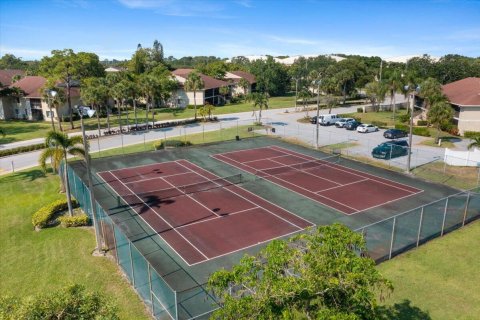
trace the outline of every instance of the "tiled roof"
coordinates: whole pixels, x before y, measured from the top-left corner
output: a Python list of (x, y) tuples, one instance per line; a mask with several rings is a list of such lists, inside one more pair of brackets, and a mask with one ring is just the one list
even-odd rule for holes
[[(228, 83), (224, 81), (216, 79), (212, 77), (199, 73), (198, 73), (203, 81), (204, 83), (204, 89), (208, 89), (217, 88), (224, 86), (228, 86)], [(172, 72), (175, 76), (180, 77), (185, 79), (187, 78), (189, 73), (190, 73), (195, 70), (193, 69), (177, 69)]]
[[(25, 93), (25, 97), (30, 98), (42, 98), (42, 89), (45, 85), (47, 79), (41, 76), (26, 76), (20, 80), (9, 86), (12, 87), (16, 87), (20, 89)], [(72, 87), (70, 92), (72, 97), (80, 96), (80, 88)], [(58, 90), (67, 90), (62, 88), (58, 88)]]
[(464, 79), (447, 84), (442, 86), (442, 90), (444, 94), (449, 98), (450, 103), (461, 106), (480, 106), (480, 78), (473, 77), (469, 77)]
[[(233, 74), (234, 75), (245, 79), (251, 84), (256, 83), (256, 79), (254, 75), (247, 72), (241, 71), (230, 71), (229, 73)], [(238, 78), (238, 80), (234, 78), (234, 82), (238, 82), (239, 80)]]
[(25, 71), (17, 69), (6, 69), (4, 70), (0, 70), (0, 80), (1, 86), (8, 86), (12, 84), (12, 78), (17, 75), (19, 75), (23, 76), (25, 73)]

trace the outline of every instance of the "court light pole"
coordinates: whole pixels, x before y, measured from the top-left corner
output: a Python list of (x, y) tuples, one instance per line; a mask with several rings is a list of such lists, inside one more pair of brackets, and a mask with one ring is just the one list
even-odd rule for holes
[[(413, 119), (415, 100), (415, 94), (419, 89), (418, 85), (410, 91), (412, 96), (410, 104), (410, 111), (409, 132), (409, 144), (408, 148), (407, 165), (407, 173), (411, 173), (411, 161), (413, 130)], [(405, 86), (406, 90), (410, 90), (409, 86)]]
[[(46, 88), (45, 93), (47, 97), (47, 104), (50, 111), (51, 124), (52, 126), (53, 131), (55, 131), (54, 120), (52, 108), (52, 101), (55, 97), (57, 95), (57, 91), (49, 89), (47, 89)], [(60, 119), (59, 120), (60, 122)]]
[(316, 147), (318, 150), (319, 146), (319, 118), (320, 102), (319, 98), (320, 94), (320, 85), (321, 81), (319, 78), (317, 81), (317, 103), (316, 122)]
[(92, 179), (90, 163), (89, 146), (86, 138), (84, 125), (83, 118), (86, 113), (91, 118), (95, 113), (96, 111), (81, 105), (76, 105), (75, 108), (80, 116), (81, 124), (81, 128), (84, 148), (85, 150), (85, 159), (89, 192), (90, 198), (90, 208), (91, 206), (93, 224), (95, 231), (96, 247), (92, 255), (102, 255), (102, 245), (103, 239), (100, 232), (100, 227), (97, 218), (97, 214), (95, 197), (94, 195)]

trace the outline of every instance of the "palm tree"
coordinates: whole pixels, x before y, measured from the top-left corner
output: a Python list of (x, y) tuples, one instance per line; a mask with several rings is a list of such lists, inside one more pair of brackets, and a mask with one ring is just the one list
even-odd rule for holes
[(389, 90), (392, 109), (393, 115), (393, 119), (395, 122), (395, 113), (396, 109), (395, 100), (395, 94), (402, 89), (403, 85), (403, 83), (401, 75), (395, 70), (390, 76), (387, 81), (388, 89)]
[(428, 78), (420, 84), (420, 94), (424, 99), (425, 103), (425, 107), (428, 109), (434, 102), (440, 100), (440, 102), (443, 98), (443, 95), (441, 87), (441, 85), (436, 79), (432, 78)]
[[(148, 130), (148, 121), (149, 123), (148, 115), (150, 108), (153, 108), (155, 101), (155, 97), (157, 97), (160, 89), (160, 85), (156, 77), (146, 74), (142, 74), (140, 77), (140, 83), (141, 91), (147, 103), (146, 114), (146, 124)], [(154, 116), (152, 117), (153, 121), (154, 121)]]
[(298, 96), (302, 101), (303, 109), (306, 113), (306, 117), (308, 117), (308, 109), (307, 104), (308, 106), (308, 100), (311, 96), (310, 91), (305, 87), (299, 92)]
[(427, 118), (429, 122), (437, 128), (437, 134), (435, 140), (436, 143), (438, 143), (442, 125), (449, 122), (453, 116), (453, 109), (447, 101), (445, 97), (441, 98), (443, 99), (438, 99), (433, 102), (430, 107), (427, 113)]
[(68, 135), (62, 132), (49, 131), (45, 139), (46, 149), (43, 150), (39, 158), (39, 163), (43, 170), (46, 171), (46, 160), (50, 158), (52, 161), (52, 166), (58, 167), (61, 161), (63, 160), (63, 179), (66, 192), (69, 215), (73, 215), (69, 182), (69, 178), (67, 173), (68, 163), (67, 155), (71, 155), (85, 157), (85, 151), (83, 147), (83, 138), (80, 136), (76, 136), (68, 137)]
[(241, 78), (238, 83), (239, 86), (243, 89), (244, 95), (244, 101), (246, 101), (247, 97), (248, 91), (247, 91), (250, 86), (250, 83), (245, 78)]
[(250, 95), (253, 102), (253, 112), (256, 118), (256, 109), (258, 106), (259, 110), (259, 115), (257, 121), (257, 122), (261, 123), (262, 112), (263, 108), (268, 109), (268, 94), (263, 92), (257, 92)]
[(186, 91), (193, 91), (194, 95), (194, 103), (195, 117), (195, 121), (197, 118), (197, 113), (196, 96), (196, 92), (203, 89), (204, 87), (204, 83), (202, 79), (199, 74), (195, 71), (191, 71), (188, 75), (186, 80), (184, 84), (184, 87)]
[(209, 103), (207, 101), (204, 106), (199, 109), (199, 113), (203, 118), (205, 122), (208, 116), (209, 121), (211, 118), (212, 112), (214, 111), (215, 107)]
[(229, 93), (230, 92), (230, 88), (227, 86), (223, 86), (219, 88), (219, 92), (222, 96), (224, 100), (224, 104), (226, 101), (226, 97)]
[(84, 80), (82, 87), (81, 94), (82, 101), (87, 104), (92, 106), (96, 111), (97, 124), (98, 134), (99, 138), (101, 135), (101, 130), (99, 117), (100, 115), (99, 109), (102, 104), (105, 103), (108, 98), (108, 89), (103, 78), (89, 78)]
[(475, 147), (476, 148), (480, 148), (480, 135), (476, 136), (475, 136), (470, 140), (472, 141), (467, 147), (469, 150)]
[(370, 101), (374, 110), (378, 112), (378, 107), (377, 103), (384, 100), (387, 90), (386, 86), (381, 82), (375, 81), (373, 82), (368, 83), (365, 87), (365, 92), (367, 97)]

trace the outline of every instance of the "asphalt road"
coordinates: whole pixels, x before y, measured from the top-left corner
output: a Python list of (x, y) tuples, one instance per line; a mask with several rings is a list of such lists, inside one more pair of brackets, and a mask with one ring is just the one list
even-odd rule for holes
[[(219, 116), (219, 122), (214, 123), (194, 124), (169, 128), (151, 130), (145, 133), (137, 132), (128, 134), (103, 137), (99, 139), (90, 140), (91, 152), (95, 152), (99, 150), (104, 150), (141, 143), (147, 144), (159, 139), (177, 137), (187, 134), (198, 133), (233, 127), (241, 125), (252, 124), (255, 120), (251, 111)], [(316, 125), (308, 123), (300, 123), (296, 120), (305, 117), (306, 113), (301, 111), (295, 112), (294, 108), (282, 109), (264, 110), (262, 114), (262, 122), (269, 124), (276, 129), (275, 134), (300, 140), (315, 146), (316, 142)], [(358, 155), (371, 158), (371, 152), (372, 148), (384, 141), (383, 131), (363, 134), (331, 126), (326, 127), (319, 126), (319, 146), (348, 142), (355, 145), (347, 149), (350, 154)], [(41, 151), (32, 152), (0, 158), (0, 174), (12, 172), (12, 168), (17, 171), (38, 165), (38, 158)], [(413, 136), (412, 166), (416, 166), (444, 158), (444, 149), (417, 145), (426, 138)], [(393, 166), (406, 169), (406, 156), (388, 160), (382, 160)], [(344, 108), (340, 107), (333, 110), (336, 113), (356, 112), (357, 106)], [(30, 140), (29, 144), (42, 142), (42, 138)], [(321, 113), (328, 113), (328, 110), (321, 110)], [(310, 117), (316, 112), (310, 111)], [(29, 142), (22, 142), (23, 146)], [(92, 130), (92, 134), (97, 133)]]

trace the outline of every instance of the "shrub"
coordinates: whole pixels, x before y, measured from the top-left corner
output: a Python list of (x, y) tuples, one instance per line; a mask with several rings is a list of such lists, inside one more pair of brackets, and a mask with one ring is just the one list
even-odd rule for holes
[[(187, 107), (185, 108), (190, 109), (195, 109), (195, 105), (187, 105)], [(198, 105), (196, 106), (198, 110), (199, 109), (204, 106), (202, 105)]]
[(423, 127), (414, 127), (413, 130), (413, 134), (416, 135), (427, 137), (430, 137), (430, 133), (428, 129), (429, 128)]
[[(32, 224), (36, 227), (40, 228), (44, 228), (50, 221), (56, 213), (66, 210), (68, 207), (67, 200), (58, 200), (41, 208), (34, 213), (32, 217)], [(78, 204), (76, 200), (72, 199), (72, 206), (77, 208)]]
[(157, 142), (154, 143), (153, 146), (155, 150), (160, 150), (166, 148), (179, 147), (190, 146), (193, 144), (189, 141), (173, 140), (167, 140), (165, 145), (165, 141)]
[(402, 114), (404, 115), (400, 115), (398, 118), (400, 122), (405, 123), (409, 122), (410, 118), (410, 115), (408, 114)]
[(0, 150), (0, 157), (7, 156), (11, 155), (16, 154), (22, 153), (29, 152), (45, 148), (45, 144), (43, 143), (39, 143), (41, 144), (36, 144), (14, 148), (4, 150)]
[(418, 120), (417, 123), (418, 126), (426, 126), (428, 125), (428, 121), (424, 120)]
[(464, 137), (467, 138), (473, 139), (474, 138), (480, 136), (480, 132), (476, 131), (465, 131), (464, 133)]
[(372, 123), (371, 124), (380, 128), (384, 128), (388, 125), (387, 124), (386, 122), (378, 121), (372, 121)]
[(86, 226), (90, 223), (90, 219), (89, 218), (86, 214), (82, 213), (83, 214), (72, 216), (73, 217), (67, 216), (63, 216), (59, 218), (61, 225), (67, 228), (72, 227)]
[(408, 132), (409, 130), (409, 126), (408, 126), (404, 124), (395, 124), (395, 129), (398, 129), (403, 130)]
[(363, 108), (359, 108), (361, 107), (357, 108), (357, 113), (363, 113)]

